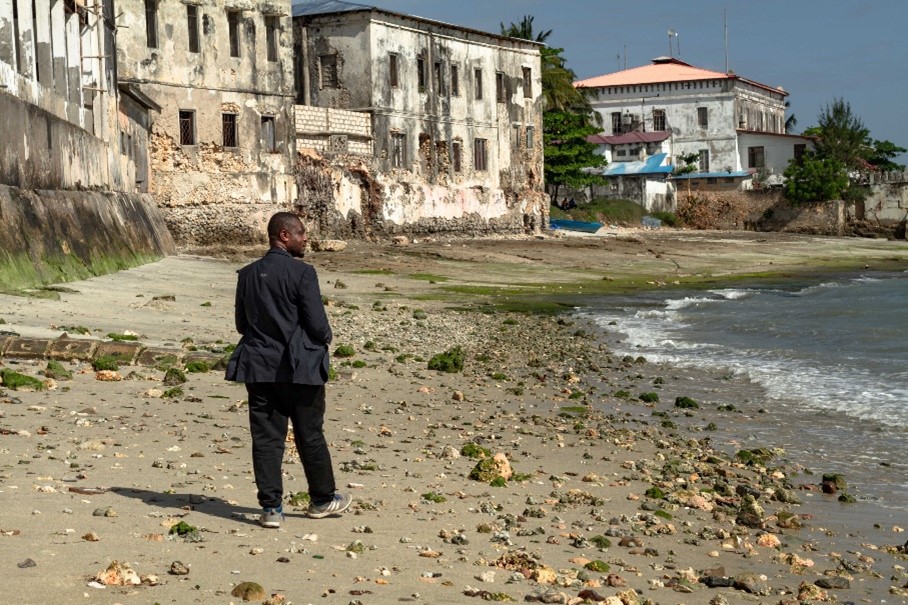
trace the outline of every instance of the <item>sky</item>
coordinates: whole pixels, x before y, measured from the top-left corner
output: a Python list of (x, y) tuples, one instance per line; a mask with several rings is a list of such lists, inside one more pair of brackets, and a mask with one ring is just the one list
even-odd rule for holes
[[(695, 66), (725, 72), (724, 13), (728, 24), (728, 67), (738, 75), (773, 87), (782, 86), (789, 94), (790, 110), (798, 119), (795, 133), (816, 124), (819, 112), (836, 98), (843, 98), (869, 129), (872, 137), (908, 148), (908, 3), (904, 0), (761, 0), (684, 0), (680, 1), (652, 0), (399, 0), (353, 0), (371, 6), (499, 34), (501, 23), (518, 22), (525, 15), (533, 15), (535, 30), (554, 30), (546, 43), (564, 50), (567, 66), (583, 79), (616, 71), (626, 63), (628, 68), (649, 64), (652, 58), (669, 54), (669, 28), (678, 33), (673, 45), (673, 55)], [(897, 163), (908, 164), (908, 153), (896, 159)]]

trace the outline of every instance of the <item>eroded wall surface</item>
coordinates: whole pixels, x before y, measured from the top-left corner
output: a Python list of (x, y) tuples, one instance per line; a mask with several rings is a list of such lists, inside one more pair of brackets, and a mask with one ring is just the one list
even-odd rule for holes
[[(317, 217), (322, 229), (336, 233), (381, 234), (443, 232), (474, 233), (539, 231), (548, 221), (548, 203), (542, 184), (541, 65), (537, 44), (378, 11), (298, 17), (297, 57), (299, 98), (312, 107), (297, 106), (297, 115), (307, 115), (303, 128), (298, 124), (297, 147), (318, 152), (321, 160), (305, 155), (298, 175), (299, 207)], [(371, 116), (371, 150), (352, 146), (360, 131), (343, 125), (343, 112)], [(316, 125), (313, 108), (330, 108), (336, 118)], [(326, 202), (325, 178), (333, 183), (333, 209)], [(346, 147), (328, 142), (348, 135)], [(319, 167), (328, 169), (327, 177), (317, 174)]]
[(118, 192), (56, 191), (32, 191), (0, 185), (0, 231), (3, 235), (0, 251), (0, 289), (11, 290), (42, 284), (81, 279), (135, 266), (158, 259), (175, 251), (174, 243), (150, 195)]
[(169, 227), (178, 242), (202, 245), (260, 243), (265, 228), (261, 217), (290, 208), (296, 197), (292, 171), (295, 153), (295, 131), (293, 115), (292, 40), (289, 0), (271, 2), (256, 0), (183, 2), (157, 2), (149, 14), (144, 0), (121, 0), (118, 5), (123, 12), (118, 51), (120, 79), (135, 85), (162, 107), (151, 124), (149, 188), (166, 218)]

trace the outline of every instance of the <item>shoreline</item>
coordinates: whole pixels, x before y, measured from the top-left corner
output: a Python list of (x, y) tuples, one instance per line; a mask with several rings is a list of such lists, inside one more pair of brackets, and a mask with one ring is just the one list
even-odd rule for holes
[[(312, 522), (293, 509), (281, 531), (265, 530), (250, 522), (255, 506), (242, 387), (224, 382), (218, 373), (189, 374), (182, 398), (162, 399), (162, 371), (133, 367), (139, 379), (100, 383), (89, 370), (45, 393), (6, 392), (0, 399), (0, 423), (4, 461), (0, 470), (0, 503), (4, 510), (0, 536), (0, 566), (8, 571), (7, 593), (27, 595), (20, 602), (240, 602), (228, 593), (240, 580), (252, 580), (296, 603), (470, 602), (505, 597), (563, 603), (609, 596), (626, 605), (653, 603), (791, 602), (833, 595), (840, 601), (904, 603), (907, 597), (888, 591), (906, 584), (904, 535), (887, 522), (878, 528), (831, 526), (826, 497), (798, 491), (800, 506), (771, 499), (797, 469), (745, 465), (713, 450), (681, 422), (706, 423), (709, 411), (674, 408), (674, 398), (689, 393), (687, 382), (668, 367), (622, 360), (572, 317), (458, 310), (460, 296), (419, 298), (433, 287), (472, 272), (476, 284), (510, 273), (531, 284), (542, 273), (488, 258), (484, 244), (469, 261), (450, 254), (418, 258), (386, 246), (367, 258), (314, 256), (337, 340), (357, 350), (353, 359), (332, 359), (341, 377), (329, 386), (326, 425), (338, 481), (358, 498), (352, 515)], [(48, 329), (78, 319), (101, 334), (129, 329), (170, 342), (232, 340), (233, 268), (243, 264), (182, 257), (76, 284), (57, 301), (3, 299), (7, 328)], [(467, 442), (505, 454), (521, 478), (497, 487), (468, 478), (475, 461), (460, 453)], [(113, 560), (126, 561), (141, 575), (157, 575), (156, 585), (93, 588), (88, 581)], [(427, 358), (457, 344), (467, 352), (464, 372), (445, 375), (425, 369)], [(659, 393), (658, 404), (615, 398), (596, 385), (604, 381), (610, 388)], [(200, 528), (201, 543), (168, 538), (168, 527), (178, 519)], [(306, 489), (299, 464), (285, 463), (287, 493)], [(45, 363), (3, 361), (5, 367), (37, 375)], [(817, 588), (814, 581), (850, 575), (849, 588)], [(805, 526), (799, 529), (778, 528), (779, 512), (788, 510)], [(607, 250), (615, 264), (641, 251), (637, 243), (626, 251)], [(150, 305), (152, 294), (176, 293), (176, 301)], [(189, 566), (188, 576), (169, 573), (174, 560)], [(758, 495), (755, 507), (742, 512), (743, 494)], [(70, 491), (71, 487), (107, 489), (94, 495)], [(523, 242), (521, 254), (536, 254), (531, 242)], [(356, 273), (394, 267), (394, 273)], [(664, 497), (644, 495), (657, 486)], [(716, 578), (709, 589), (699, 577)], [(16, 568), (30, 558), (37, 566)], [(82, 538), (94, 531), (99, 542)]]

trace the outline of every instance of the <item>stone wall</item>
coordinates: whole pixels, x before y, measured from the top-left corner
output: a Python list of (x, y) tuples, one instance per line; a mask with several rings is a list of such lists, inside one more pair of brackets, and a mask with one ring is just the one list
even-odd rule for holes
[(15, 290), (43, 284), (80, 279), (124, 269), (155, 260), (175, 252), (175, 245), (150, 195), (106, 192), (68, 191), (32, 191), (0, 185), (0, 231), (3, 235), (0, 251), (0, 290)]
[(772, 231), (815, 234), (820, 235), (844, 235), (846, 231), (846, 204), (840, 201), (794, 204), (785, 199), (781, 191), (748, 192), (701, 192), (690, 195), (678, 193), (677, 214), (689, 228), (706, 229)]

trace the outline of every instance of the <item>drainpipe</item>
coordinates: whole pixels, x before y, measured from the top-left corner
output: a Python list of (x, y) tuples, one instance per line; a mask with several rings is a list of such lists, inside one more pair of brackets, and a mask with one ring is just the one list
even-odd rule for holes
[(307, 106), (311, 104), (310, 95), (310, 81), (308, 43), (308, 35), (307, 28), (304, 20), (301, 26), (301, 41), (302, 83), (303, 91), (302, 100), (302, 104)]

